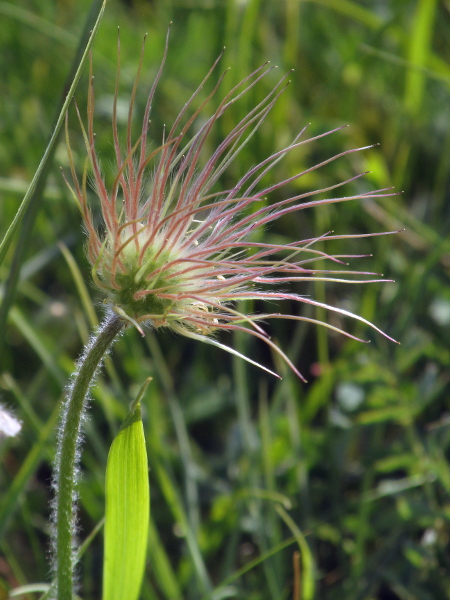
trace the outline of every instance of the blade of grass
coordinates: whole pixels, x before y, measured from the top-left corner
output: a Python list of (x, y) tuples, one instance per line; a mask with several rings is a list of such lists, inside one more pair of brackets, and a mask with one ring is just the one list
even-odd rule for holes
[(150, 519), (149, 530), (149, 559), (155, 579), (161, 589), (167, 600), (182, 600), (182, 593), (178, 583), (176, 574), (172, 568), (169, 558), (159, 536), (158, 531), (152, 519)]
[(164, 390), (172, 417), (179, 446), (184, 469), (185, 490), (187, 502), (187, 509), (190, 526), (193, 531), (197, 532), (199, 527), (200, 517), (199, 496), (198, 491), (197, 482), (193, 474), (196, 470), (186, 423), (184, 413), (178, 398), (175, 393), (175, 387), (173, 379), (163, 354), (154, 335), (148, 335), (146, 338), (147, 343), (157, 365), (156, 371), (160, 377)]
[[(410, 43), (409, 54), (409, 59), (412, 65), (416, 67), (426, 67), (429, 54), (431, 49), (430, 47), (437, 4), (437, 0), (418, 0), (417, 7), (412, 30), (409, 36)], [(417, 116), (421, 108), (426, 76), (422, 71), (417, 69), (409, 69), (406, 74), (404, 101), (404, 105), (407, 111)]]
[(302, 594), (301, 596), (303, 600), (312, 600), (315, 596), (315, 576), (314, 559), (304, 535), (290, 516), (281, 505), (277, 505), (276, 509), (295, 537), (301, 553), (302, 571), (301, 584)]
[(296, 65), (298, 60), (299, 52), (300, 29), (298, 25), (300, 21), (300, 0), (287, 0), (286, 5), (286, 17), (285, 21), (286, 33), (284, 47), (284, 60), (288, 66), (292, 66)]
[(191, 527), (182, 502), (177, 489), (170, 477), (167, 470), (163, 465), (160, 458), (155, 454), (159, 453), (153, 447), (151, 457), (151, 462), (161, 490), (166, 502), (170, 509), (186, 540), (186, 543), (190, 552), (198, 583), (201, 589), (201, 593), (206, 594), (212, 590), (212, 585), (199, 546), (198, 541)]
[[(58, 138), (66, 112), (71, 102), (82, 73), (88, 55), (102, 18), (107, 0), (103, 0), (101, 7), (80, 60), (79, 55), (84, 45), (85, 33), (81, 38), (80, 47), (71, 70), (75, 72), (70, 88), (64, 100), (52, 134), (42, 159), (18, 210), (0, 245), (0, 265), (2, 264), (14, 237), (22, 225), (21, 235), (16, 249), (5, 290), (2, 304), (0, 308), (0, 330), (4, 330), (9, 310), (13, 300), (25, 251), (28, 245), (30, 232), (32, 228), (55, 150)], [(90, 29), (99, 0), (94, 0), (86, 24), (86, 33)], [(69, 75), (69, 81), (73, 78)]]
[(60, 43), (62, 43), (71, 47), (75, 47), (77, 43), (77, 38), (72, 34), (52, 23), (28, 10), (22, 8), (13, 3), (5, 2), (0, 2), (0, 13), (22, 23), (52, 39)]
[(66, 245), (60, 242), (59, 247), (66, 261), (71, 273), (73, 279), (77, 288), (78, 293), (85, 312), (88, 318), (91, 328), (98, 327), (98, 319), (85, 282), (79, 268), (75, 260)]
[(345, 16), (355, 20), (372, 29), (376, 29), (380, 27), (382, 21), (375, 11), (366, 8), (361, 6), (357, 3), (350, 0), (310, 0), (308, 1), (314, 4), (321, 5), (334, 10), (339, 13)]
[(14, 324), (25, 338), (44, 364), (56, 383), (62, 388), (65, 384), (66, 374), (62, 371), (54, 357), (51, 353), (48, 347), (48, 344), (30, 323), (23, 314), (23, 313), (16, 308), (11, 311), (11, 317)]
[[(272, 537), (277, 537), (278, 527), (271, 517), (270, 513), (265, 512), (256, 492), (260, 486), (260, 480), (264, 467), (260, 460), (260, 454), (261, 444), (254, 427), (251, 415), (250, 396), (246, 367), (243, 361), (233, 359), (233, 365), (235, 388), (235, 400), (240, 430), (242, 431), (242, 443), (248, 464), (242, 475), (242, 487), (247, 488), (253, 493), (249, 495), (248, 510), (255, 523), (266, 523), (267, 530), (260, 528), (255, 536), (256, 540), (261, 552), (267, 551), (269, 544), (268, 530), (272, 532)], [(279, 585), (280, 578), (276, 572), (276, 565), (271, 561), (265, 561), (262, 566), (267, 580), (267, 585), (272, 598), (280, 598), (281, 592)], [(238, 332), (234, 337), (234, 347), (242, 354), (247, 355), (245, 345), (247, 340)]]
[(276, 545), (260, 555), (255, 559), (246, 564), (224, 580), (216, 587), (214, 591), (202, 597), (202, 600), (209, 600), (219, 593), (221, 589), (225, 588), (268, 559), (292, 544), (296, 543), (296, 538), (292, 537)]

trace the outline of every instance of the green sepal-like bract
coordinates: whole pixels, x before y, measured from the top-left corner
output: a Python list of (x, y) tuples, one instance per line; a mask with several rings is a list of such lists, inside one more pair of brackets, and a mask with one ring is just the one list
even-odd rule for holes
[(128, 416), (112, 444), (109, 453), (106, 474), (105, 548), (103, 578), (103, 600), (138, 600), (145, 567), (150, 509), (150, 498), (147, 455), (140, 406), (140, 400), (148, 384), (146, 381)]

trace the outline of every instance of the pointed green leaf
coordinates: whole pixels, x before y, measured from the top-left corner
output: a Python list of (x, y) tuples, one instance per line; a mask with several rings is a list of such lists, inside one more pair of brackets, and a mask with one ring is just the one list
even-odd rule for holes
[(109, 453), (106, 474), (105, 552), (103, 578), (103, 600), (138, 600), (145, 566), (148, 532), (150, 503), (147, 455), (139, 402), (136, 403), (113, 442)]

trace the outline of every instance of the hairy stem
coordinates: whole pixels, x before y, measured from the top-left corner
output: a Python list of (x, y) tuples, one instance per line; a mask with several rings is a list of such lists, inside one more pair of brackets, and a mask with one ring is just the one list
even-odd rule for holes
[(126, 325), (116, 314), (109, 314), (96, 334), (92, 337), (79, 361), (62, 410), (62, 417), (58, 435), (58, 442), (55, 465), (54, 483), (55, 497), (53, 507), (53, 565), (55, 580), (54, 598), (58, 600), (72, 600), (74, 571), (76, 559), (75, 552), (75, 537), (76, 523), (75, 512), (77, 496), (76, 489), (81, 435), (81, 424), (87, 403), (88, 393), (103, 359), (115, 338)]

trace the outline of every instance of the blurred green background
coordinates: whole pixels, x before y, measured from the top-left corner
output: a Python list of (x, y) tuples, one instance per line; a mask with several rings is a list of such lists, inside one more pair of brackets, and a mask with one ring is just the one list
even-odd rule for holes
[[(271, 181), (280, 180), (343, 150), (379, 143), (377, 147), (336, 161), (293, 184), (289, 192), (325, 187), (367, 170), (372, 172), (342, 193), (395, 186), (403, 194), (377, 201), (356, 201), (301, 212), (279, 222), (266, 233), (270, 239), (293, 241), (333, 230), (338, 234), (404, 229), (398, 235), (336, 242), (332, 251), (374, 256), (351, 260), (351, 268), (379, 272), (396, 282), (361, 286), (299, 285), (294, 290), (360, 314), (401, 342), (398, 346), (356, 323), (325, 316), (332, 323), (372, 341), (364, 345), (303, 324), (272, 322), (268, 330), (309, 380), (303, 385), (258, 341), (237, 335), (219, 339), (282, 373), (282, 382), (219, 351), (160, 330), (143, 338), (131, 330), (118, 342), (94, 391), (81, 465), (80, 528), (84, 540), (102, 519), (104, 511), (104, 472), (108, 449), (134, 395), (147, 377), (153, 376), (143, 411), (150, 463), (152, 524), (143, 599), (342, 600), (439, 600), (449, 596), (450, 307), (450, 187), (450, 2), (446, 0), (110, 0), (94, 46), (98, 147), (107, 165), (111, 151), (110, 116), (117, 55), (117, 25), (121, 31), (122, 56), (121, 103), (126, 109), (144, 33), (148, 33), (136, 114), (140, 113), (160, 62), (168, 23), (173, 20), (168, 59), (151, 118), (157, 132), (170, 125), (225, 45), (227, 49), (213, 80), (228, 66), (224, 91), (268, 60), (280, 67), (232, 109), (213, 134), (211, 148), (289, 69), (291, 82), (264, 125), (223, 179), (223, 187), (291, 139), (308, 122), (310, 136), (348, 123), (350, 127), (306, 147), (278, 164)], [(92, 289), (79, 211), (63, 183), (59, 168), (67, 169), (66, 145), (60, 140), (31, 231), (16, 238), (0, 271), (3, 292), (10, 273), (20, 277), (8, 319), (0, 335), (0, 400), (23, 421), (23, 432), (13, 440), (0, 440), (0, 600), (14, 587), (47, 580), (50, 486), (58, 407), (74, 362), (102, 310), (102, 298)], [(87, 0), (0, 2), (0, 224), (4, 236), (46, 147), (91, 5)], [(84, 598), (100, 598), (102, 534), (95, 535), (83, 558), (80, 579)], [(71, 115), (72, 143), (79, 173), (84, 161), (82, 137)], [(85, 75), (75, 96), (84, 111), (88, 85)], [(17, 247), (25, 250), (19, 275)], [(291, 313), (305, 308), (286, 305), (279, 309)]]

